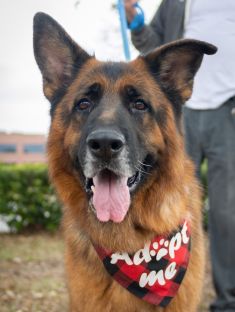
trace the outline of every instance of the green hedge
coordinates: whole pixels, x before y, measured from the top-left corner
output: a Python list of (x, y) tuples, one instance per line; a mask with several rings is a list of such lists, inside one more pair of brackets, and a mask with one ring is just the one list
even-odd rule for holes
[(203, 187), (203, 202), (204, 200), (203, 214), (204, 228), (207, 229), (208, 227), (208, 211), (209, 207), (208, 196), (208, 178), (207, 174), (208, 168), (208, 164), (206, 160), (202, 163), (201, 170), (201, 183)]
[(46, 165), (38, 164), (16, 165), (12, 165), (0, 164), (0, 215), (4, 218), (11, 229), (13, 231), (19, 232), (25, 230), (35, 230), (44, 229), (53, 231), (53, 230), (57, 229), (60, 222), (61, 212), (60, 206), (56, 198), (54, 191), (49, 182)]
[(202, 163), (201, 168), (201, 182), (204, 189), (204, 198), (205, 200), (208, 195), (208, 190), (207, 177), (208, 165), (206, 160)]
[[(19, 232), (25, 230), (39, 230), (44, 229), (53, 231), (57, 229), (60, 222), (61, 214), (61, 210), (60, 205), (57, 200), (53, 189), (49, 182), (46, 165), (39, 164), (13, 165), (0, 164), (0, 215), (3, 216), (12, 231)], [(202, 183), (205, 189), (204, 196), (205, 205), (207, 201), (207, 164), (205, 161), (201, 168)], [(207, 225), (207, 214), (205, 210), (204, 222), (205, 228)]]

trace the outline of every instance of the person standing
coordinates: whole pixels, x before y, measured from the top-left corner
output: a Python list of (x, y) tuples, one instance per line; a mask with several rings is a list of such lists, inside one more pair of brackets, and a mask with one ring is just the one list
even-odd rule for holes
[(213, 280), (217, 296), (210, 308), (212, 312), (235, 312), (235, 246), (234, 242), (235, 234), (235, 0), (163, 0), (149, 25), (144, 24), (144, 15), (136, 6), (136, 0), (125, 0), (125, 6), (128, 23), (131, 30), (131, 38), (135, 47), (143, 54), (165, 43), (182, 38), (189, 38), (207, 41), (218, 47), (217, 55), (209, 58), (205, 56), (203, 63), (195, 78), (192, 98), (185, 104), (184, 111), (185, 143), (188, 154), (196, 164), (197, 174), (200, 178), (200, 166), (205, 157), (208, 161), (209, 226), (210, 245)]

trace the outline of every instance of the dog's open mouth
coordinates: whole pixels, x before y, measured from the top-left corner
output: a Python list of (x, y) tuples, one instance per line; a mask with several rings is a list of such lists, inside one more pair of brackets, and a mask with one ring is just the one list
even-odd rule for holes
[(105, 222), (111, 220), (114, 222), (122, 222), (125, 217), (130, 205), (130, 192), (133, 191), (138, 184), (141, 178), (140, 172), (138, 170), (132, 177), (120, 177), (110, 170), (104, 169), (98, 173), (95, 177), (86, 179), (86, 190), (89, 195), (91, 195), (90, 203), (95, 210), (97, 217), (100, 221)]

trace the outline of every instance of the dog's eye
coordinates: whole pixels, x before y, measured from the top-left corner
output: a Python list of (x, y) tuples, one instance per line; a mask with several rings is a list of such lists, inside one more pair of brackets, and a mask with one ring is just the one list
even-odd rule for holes
[(80, 100), (75, 104), (75, 108), (80, 111), (84, 111), (90, 109), (92, 104), (91, 103), (88, 99), (85, 98)]
[(132, 110), (145, 111), (148, 109), (148, 105), (146, 104), (144, 100), (140, 99), (136, 100), (136, 101), (132, 103)]

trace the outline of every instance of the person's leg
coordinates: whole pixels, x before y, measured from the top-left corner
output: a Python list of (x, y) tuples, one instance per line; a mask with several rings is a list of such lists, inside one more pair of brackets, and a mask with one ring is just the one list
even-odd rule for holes
[(232, 108), (235, 107), (235, 100), (231, 100), (215, 111), (206, 111), (204, 115), (208, 130), (208, 137), (205, 138), (207, 146), (206, 151), (206, 156), (208, 159), (208, 176), (209, 208), (209, 230), (212, 268), (214, 284), (217, 295), (215, 302), (211, 306), (211, 311), (215, 312), (228, 312), (235, 311), (235, 223), (235, 117), (231, 112)]
[(200, 169), (201, 163), (204, 157), (203, 158), (203, 153), (201, 140), (202, 134), (202, 111), (197, 110), (193, 110), (186, 107), (184, 107), (183, 112), (184, 135), (184, 138), (186, 151), (189, 156), (193, 161), (195, 165), (196, 174), (198, 178), (199, 180), (200, 178)]

